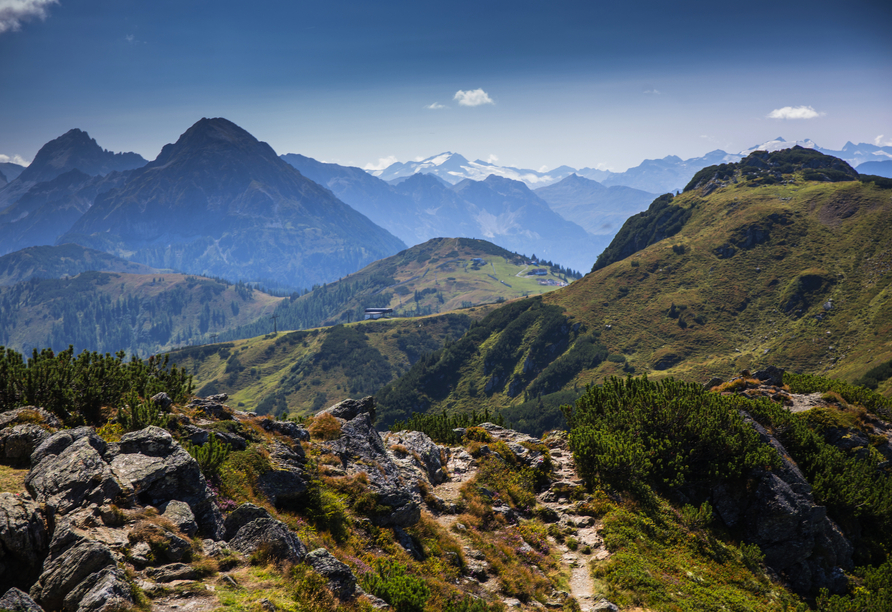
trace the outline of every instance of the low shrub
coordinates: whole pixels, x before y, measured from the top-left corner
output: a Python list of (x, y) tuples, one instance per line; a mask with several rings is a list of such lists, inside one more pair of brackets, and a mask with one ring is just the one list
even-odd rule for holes
[(334, 440), (340, 437), (341, 431), (341, 425), (337, 418), (327, 413), (323, 413), (312, 418), (307, 428), (312, 438), (316, 440), (325, 441)]
[(183, 445), (187, 451), (198, 463), (202, 472), (206, 478), (210, 478), (217, 479), (221, 468), (231, 451), (231, 447), (229, 444), (222, 442), (214, 435), (210, 435), (207, 443), (200, 446), (185, 442)]
[(382, 599), (392, 606), (396, 612), (424, 612), (427, 601), (430, 595), (430, 590), (423, 579), (408, 573), (406, 566), (390, 559), (380, 560), (376, 561), (374, 570), (360, 576), (360, 584), (365, 590)]

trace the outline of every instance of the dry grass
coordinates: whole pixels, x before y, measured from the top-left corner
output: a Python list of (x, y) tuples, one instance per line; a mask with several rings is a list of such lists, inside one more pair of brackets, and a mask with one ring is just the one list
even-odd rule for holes
[(17, 494), (25, 491), (24, 482), (29, 470), (27, 469), (19, 469), (4, 465), (0, 465), (0, 492), (5, 492)]
[(324, 413), (312, 418), (308, 425), (308, 430), (313, 440), (326, 441), (333, 440), (339, 438), (341, 433), (341, 425), (338, 419), (327, 413)]

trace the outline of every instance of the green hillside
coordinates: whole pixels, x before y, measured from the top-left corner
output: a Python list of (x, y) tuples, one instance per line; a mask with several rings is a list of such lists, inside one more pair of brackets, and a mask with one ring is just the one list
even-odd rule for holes
[[(620, 232), (608, 251), (622, 254), (627, 237), (645, 241), (641, 250), (606, 264), (563, 290), (506, 305), (473, 328), (465, 338), (415, 366), (404, 378), (381, 391), (379, 413), (385, 421), (405, 417), (413, 410), (466, 410), (516, 405), (540, 395), (600, 381), (609, 376), (635, 372), (700, 381), (770, 362), (790, 370), (825, 374), (851, 381), (892, 357), (892, 242), (892, 191), (883, 180), (860, 176), (837, 159), (794, 151), (781, 154), (756, 153), (737, 164), (703, 170), (683, 193), (669, 201), (656, 200), (649, 211), (628, 220), (627, 225), (638, 223), (651, 233)], [(892, 393), (892, 380), (877, 381), (879, 392)], [(672, 214), (671, 226), (662, 225), (660, 213)]]
[(308, 414), (345, 397), (358, 398), (376, 393), (383, 386), (407, 372), (411, 366), (424, 356), (461, 337), (476, 320), (486, 315), (494, 306), (465, 309), (461, 312), (420, 318), (367, 321), (318, 329), (275, 334), (212, 345), (185, 348), (170, 353), (171, 360), (192, 375), (199, 395), (226, 393), (230, 395), (230, 403), (241, 410), (256, 411), (260, 414)]
[[(357, 321), (363, 319), (365, 307), (394, 308), (394, 316), (418, 316), (452, 311), (460, 308), (546, 293), (574, 280), (575, 275), (557, 264), (542, 262), (538, 265), (530, 265), (531, 259), (508, 251), (486, 241), (466, 238), (436, 238), (376, 262), (333, 283), (315, 287), (304, 295), (293, 294), (292, 299), (279, 305), (276, 312), (278, 330), (294, 330)], [(232, 340), (262, 335), (274, 330), (269, 321), (264, 320), (220, 335), (220, 340)], [(533, 274), (533, 270), (541, 270), (540, 275)]]
[(111, 273), (90, 271), (70, 278), (56, 279), (35, 278), (6, 287), (0, 287), (0, 345), (29, 353), (31, 349), (49, 347), (58, 351), (73, 345), (78, 352), (85, 350), (114, 353), (121, 350), (145, 356), (194, 342), (206, 342), (220, 331), (268, 316), (284, 298), (273, 297), (244, 285), (206, 278), (169, 273), (147, 274)]

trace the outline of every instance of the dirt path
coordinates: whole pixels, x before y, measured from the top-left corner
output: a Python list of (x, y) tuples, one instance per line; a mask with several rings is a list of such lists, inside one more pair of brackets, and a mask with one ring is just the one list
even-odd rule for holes
[[(568, 536), (562, 544), (549, 536), (550, 544), (561, 554), (560, 561), (568, 578), (569, 594), (577, 601), (583, 611), (591, 610), (601, 599), (600, 595), (595, 596), (595, 584), (590, 571), (591, 560), (606, 559), (609, 555), (599, 534), (601, 523), (593, 518), (571, 514), (573, 504), (566, 492), (582, 485), (565, 438), (556, 437), (547, 439), (554, 467), (552, 486), (538, 496), (538, 503), (555, 511), (560, 528), (575, 530), (574, 536)], [(433, 488), (432, 494), (441, 500), (445, 508), (459, 503), (461, 486), (474, 477), (477, 468), (473, 458), (459, 446), (451, 450), (447, 468), (450, 477), (448, 481)], [(475, 550), (466, 545), (465, 550), (472, 573), (480, 582), (481, 587), (494, 594), (498, 591), (498, 580), (486, 576), (486, 564)], [(454, 512), (442, 512), (435, 518), (440, 524), (468, 544), (460, 531), (452, 530), (458, 518)], [(517, 442), (528, 437), (509, 430), (490, 430), (493, 436), (507, 442)], [(576, 539), (575, 550), (570, 549), (571, 537)], [(505, 601), (513, 607), (517, 600)]]

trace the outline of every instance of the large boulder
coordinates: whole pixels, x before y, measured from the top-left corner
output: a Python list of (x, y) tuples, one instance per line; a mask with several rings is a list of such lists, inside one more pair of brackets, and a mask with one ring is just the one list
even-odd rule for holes
[(116, 567), (107, 567), (88, 576), (65, 596), (62, 609), (66, 612), (115, 612), (133, 607), (134, 602), (130, 587), (122, 571)]
[(310, 435), (307, 429), (297, 423), (290, 421), (282, 421), (269, 418), (259, 420), (261, 427), (267, 431), (277, 433), (288, 437), (296, 441), (310, 441)]
[(140, 503), (147, 505), (161, 506), (173, 500), (177, 500), (189, 504), (202, 536), (219, 539), (222, 522), (222, 516), (213, 501), (213, 496), (196, 460), (173, 439), (167, 431), (154, 426), (135, 432), (125, 434), (120, 441), (118, 453), (111, 459), (110, 466), (119, 479), (130, 487)]
[(0, 462), (12, 465), (29, 465), (30, 457), (34, 450), (52, 434), (43, 427), (33, 423), (24, 423), (0, 430)]
[(188, 538), (192, 538), (198, 530), (198, 526), (195, 520), (194, 514), (188, 504), (177, 500), (173, 500), (167, 504), (162, 516), (166, 519), (171, 521), (174, 526)]
[[(102, 456), (107, 447), (106, 443), (92, 432), (75, 437), (63, 431), (47, 439), (32, 453), (32, 468), (25, 480), (25, 486), (36, 501), (48, 504), (61, 514), (65, 514), (87, 503), (101, 505), (116, 500), (124, 488)], [(39, 461), (34, 464), (35, 456)]]
[(400, 458), (404, 457), (410, 460), (420, 470), (431, 485), (436, 485), (445, 481), (447, 477), (442, 460), (441, 447), (435, 443), (425, 433), (413, 431), (401, 431), (387, 435), (386, 442), (392, 452)]
[(108, 548), (98, 542), (90, 540), (83, 540), (65, 551), (57, 557), (48, 559), (44, 566), (44, 570), (30, 591), (30, 596), (46, 610), (59, 610), (63, 608), (66, 597), (82, 582), (93, 574), (106, 568), (115, 566), (115, 557)]
[[(307, 478), (304, 472), (305, 458), (302, 447), (298, 444), (294, 450), (278, 442), (273, 442), (269, 447), (269, 456), (272, 469), (257, 476), (257, 483), (259, 488), (274, 506), (278, 508), (300, 505), (304, 494), (307, 489)], [(298, 453), (294, 451), (300, 449)]]
[(347, 471), (352, 475), (363, 473), (367, 475), (371, 490), (377, 494), (379, 506), (386, 507), (386, 511), (376, 513), (369, 518), (378, 526), (410, 526), (420, 519), (420, 491), (416, 483), (403, 481), (399, 467), (387, 452), (383, 441), (373, 426), (370, 413), (362, 413), (343, 425), (339, 439), (325, 443), (329, 450), (338, 456)]
[(24, 588), (33, 583), (41, 573), (43, 561), (49, 551), (49, 536), (45, 524), (45, 519), (39, 505), (34, 501), (8, 493), (0, 493), (0, 590), (4, 591), (15, 586)]
[(56, 416), (40, 407), (28, 406), (19, 408), (0, 413), (0, 429), (16, 424), (20, 424), (28, 422), (46, 426), (53, 429), (61, 428), (62, 424)]
[(376, 401), (374, 397), (368, 396), (359, 400), (351, 399), (344, 400), (330, 407), (320, 411), (317, 415), (326, 414), (348, 421), (352, 420), (362, 414), (368, 414), (371, 420), (374, 420), (376, 412)]
[(815, 504), (811, 487), (783, 446), (760, 425), (748, 417), (744, 417), (758, 433), (763, 441), (776, 449), (782, 460), (780, 468), (773, 471), (754, 469), (749, 473), (746, 484), (720, 483), (712, 488), (712, 502), (718, 515), (727, 526), (742, 530), (747, 541), (757, 544), (765, 556), (765, 563), (777, 573), (784, 576), (792, 589), (800, 593), (814, 592), (823, 587), (837, 593), (845, 592), (847, 583), (843, 572), (853, 568), (853, 548), (836, 524), (827, 516), (825, 507)]
[(16, 588), (10, 588), (0, 599), (0, 610), (5, 610), (11, 612), (44, 612), (42, 608), (27, 594)]
[(230, 541), (243, 526), (257, 519), (271, 519), (273, 518), (267, 510), (250, 503), (243, 503), (227, 516), (223, 525), (223, 540)]
[(46, 457), (60, 454), (69, 446), (75, 442), (83, 438), (88, 438), (91, 445), (101, 454), (105, 453), (108, 446), (106, 442), (96, 434), (92, 428), (84, 426), (78, 428), (63, 430), (54, 434), (42, 442), (31, 455), (31, 468), (35, 467)]
[(250, 555), (260, 551), (272, 558), (296, 563), (302, 561), (308, 551), (301, 541), (283, 522), (270, 518), (258, 518), (242, 526), (229, 542), (230, 548), (245, 555)]
[(348, 566), (336, 558), (325, 548), (318, 548), (308, 553), (305, 558), (305, 562), (312, 567), (314, 571), (326, 579), (328, 588), (341, 600), (346, 600), (354, 598), (356, 593), (356, 577)]

